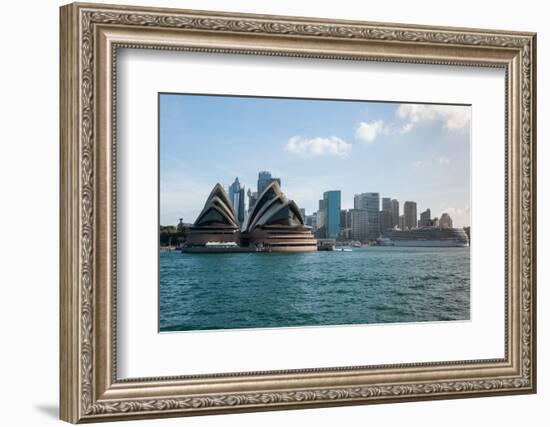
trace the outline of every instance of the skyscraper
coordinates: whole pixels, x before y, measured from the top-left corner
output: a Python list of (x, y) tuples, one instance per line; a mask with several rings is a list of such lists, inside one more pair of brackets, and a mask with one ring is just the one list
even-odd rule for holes
[(392, 228), (392, 216), (391, 211), (385, 210), (381, 210), (379, 213), (379, 217), (380, 217), (379, 221), (380, 225), (380, 231), (384, 231)]
[(364, 241), (368, 240), (368, 213), (366, 210), (358, 209), (350, 209), (351, 229), (351, 239), (364, 242)]
[(392, 202), (391, 198), (382, 198), (382, 209), (379, 214), (380, 231), (384, 231), (393, 228), (392, 211)]
[(249, 187), (247, 194), (249, 200), (248, 207), (248, 211), (250, 211), (254, 206), (256, 202), (258, 197), (258, 193), (256, 192), (252, 192), (250, 188)]
[(340, 212), (340, 227), (343, 228), (351, 228), (351, 221), (350, 210), (342, 209)]
[(325, 206), (325, 201), (321, 198), (318, 202), (317, 221), (317, 227), (319, 228), (324, 226)]
[(380, 200), (379, 193), (363, 193), (354, 195), (354, 209), (367, 210), (368, 220), (368, 225), (367, 240), (374, 240), (378, 238), (380, 234), (379, 212), (380, 210)]
[(339, 189), (335, 191), (328, 191), (324, 192), (323, 196), (324, 204), (323, 202), (324, 212), (324, 221), (326, 228), (326, 237), (335, 239), (339, 237), (340, 233), (340, 222), (341, 200), (341, 193)]
[(302, 218), (305, 222), (306, 218), (306, 212), (305, 208), (300, 208), (299, 210), (302, 216)]
[(340, 235), (343, 240), (350, 240), (351, 238), (351, 210), (342, 209), (340, 212)]
[(317, 229), (316, 228), (316, 213), (312, 214), (314, 215), (307, 215), (305, 219), (305, 225), (312, 227), (313, 230)]
[(366, 208), (366, 196), (363, 192), (363, 194), (355, 194), (354, 197), (354, 209), (363, 210), (367, 209)]
[(419, 225), (422, 226), (431, 226), (432, 224), (431, 216), (431, 212), (429, 208), (422, 212), (421, 211), (420, 217), (420, 221)]
[(405, 230), (406, 226), (405, 225), (405, 216), (403, 213), (401, 216), (400, 214), (398, 221), (398, 225), (399, 229), (404, 230)]
[(320, 238), (324, 238), (326, 237), (325, 228), (325, 201), (321, 198), (318, 203), (318, 210), (316, 214), (316, 237)]
[(229, 198), (234, 208), (237, 219), (242, 226), (245, 218), (245, 187), (240, 185), (238, 176), (233, 183), (229, 187), (228, 192)]
[(258, 198), (265, 189), (270, 184), (271, 180), (272, 177), (270, 172), (266, 171), (260, 171), (258, 174), (257, 188)]
[(396, 226), (399, 226), (399, 201), (395, 199), (392, 199), (391, 202), (392, 222), (392, 228)]
[(281, 182), (280, 178), (273, 178), (270, 171), (260, 171), (258, 175), (257, 188), (257, 197), (259, 197), (262, 193), (273, 181), (277, 181), (280, 186)]
[(416, 202), (406, 201), (404, 204), (404, 224), (406, 228), (412, 229), (417, 227), (417, 206)]
[(443, 213), (441, 216), (440, 220), (439, 218), (439, 227), (442, 228), (452, 228), (453, 226), (452, 220), (449, 214), (448, 213)]

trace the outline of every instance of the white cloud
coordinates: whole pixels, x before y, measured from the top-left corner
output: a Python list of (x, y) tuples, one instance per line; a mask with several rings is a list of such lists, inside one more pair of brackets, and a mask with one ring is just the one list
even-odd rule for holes
[(307, 157), (325, 155), (333, 155), (341, 157), (347, 157), (350, 153), (353, 145), (339, 138), (334, 136), (327, 138), (318, 137), (310, 139), (299, 137), (301, 136), (294, 136), (290, 138), (285, 146), (285, 151)]
[(445, 165), (449, 165), (450, 163), (450, 159), (446, 157), (440, 157), (438, 160), (439, 164)]
[(401, 129), (400, 132), (403, 133), (407, 133), (413, 128), (413, 124), (409, 122), (410, 123), (406, 123)]
[(408, 132), (417, 124), (423, 122), (431, 122), (436, 121), (441, 122), (446, 129), (451, 130), (466, 130), (470, 123), (470, 108), (463, 106), (439, 105), (411, 104), (401, 104), (397, 110), (397, 115), (406, 121), (401, 130), (402, 134)]
[(365, 142), (373, 142), (380, 133), (386, 131), (383, 120), (378, 120), (369, 123), (365, 122), (361, 122), (357, 128), (355, 134), (356, 138)]
[(420, 168), (424, 166), (424, 163), (422, 161), (418, 160), (413, 162), (412, 161), (412, 166), (416, 168)]

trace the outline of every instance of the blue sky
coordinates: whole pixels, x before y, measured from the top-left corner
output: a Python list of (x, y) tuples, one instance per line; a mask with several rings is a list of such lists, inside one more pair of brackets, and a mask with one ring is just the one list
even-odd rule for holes
[(379, 192), (381, 196), (399, 199), (401, 214), (403, 203), (408, 200), (418, 202), (418, 213), (430, 207), (433, 217), (448, 211), (456, 226), (470, 225), (470, 106), (462, 106), (294, 99), (160, 94), (160, 224), (176, 224), (180, 217), (186, 222), (194, 222), (213, 186), (218, 182), (227, 187), (237, 176), (241, 183), (255, 191), (258, 171), (267, 170), (281, 179), (282, 191), (309, 214), (316, 210), (324, 190), (342, 190), (342, 208), (353, 208), (353, 194), (365, 192)]

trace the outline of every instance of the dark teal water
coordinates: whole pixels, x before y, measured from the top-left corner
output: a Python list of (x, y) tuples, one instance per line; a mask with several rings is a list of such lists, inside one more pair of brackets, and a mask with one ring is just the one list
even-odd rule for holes
[(160, 257), (160, 331), (169, 331), (326, 325), (463, 320), (470, 318), (470, 248), (416, 248), (368, 247), (346, 252), (320, 252), (297, 254), (258, 253), (224, 254), (183, 254), (179, 252), (161, 252)]

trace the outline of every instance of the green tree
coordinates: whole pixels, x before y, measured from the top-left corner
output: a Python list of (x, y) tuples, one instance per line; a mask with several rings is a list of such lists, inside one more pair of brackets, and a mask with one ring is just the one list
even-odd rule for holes
[(180, 244), (184, 242), (185, 242), (187, 235), (187, 228), (183, 222), (183, 218), (180, 218), (176, 230), (176, 236)]
[(159, 240), (161, 246), (179, 246), (186, 240), (187, 234), (187, 228), (181, 219), (177, 226), (170, 225), (166, 226), (161, 225), (159, 231)]
[(176, 237), (176, 233), (177, 231), (175, 226), (165, 226), (161, 225), (160, 228), (159, 233), (159, 237), (160, 245), (163, 246), (170, 246), (174, 243), (176, 242), (172, 240)]

